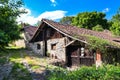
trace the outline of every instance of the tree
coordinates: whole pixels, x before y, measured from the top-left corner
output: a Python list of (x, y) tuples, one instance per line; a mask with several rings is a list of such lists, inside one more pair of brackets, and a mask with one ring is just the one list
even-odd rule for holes
[(65, 16), (67, 17), (63, 17), (60, 21), (60, 23), (65, 24), (71, 24), (72, 22), (74, 17), (72, 16)]
[(112, 17), (112, 22), (120, 21), (120, 7), (117, 12), (117, 14)]
[(81, 28), (93, 29), (91, 28), (97, 25), (101, 25), (103, 28), (104, 29), (108, 29), (108, 26), (107, 19), (105, 19), (105, 15), (106, 16), (104, 13), (98, 12), (82, 12), (84, 13), (80, 13), (76, 16), (75, 17), (73, 20), (72, 24), (76, 26), (83, 27)]
[(120, 22), (119, 21), (115, 21), (114, 23), (113, 21), (112, 27), (111, 25), (110, 29), (114, 35), (120, 36)]
[(9, 44), (7, 43), (9, 43), (15, 40), (20, 38), (20, 35), (18, 34), (20, 34), (18, 25), (17, 24), (16, 20), (19, 15), (26, 12), (24, 11), (26, 10), (21, 10), (18, 8), (22, 7), (23, 3), (21, 0), (0, 0), (0, 48), (5, 46)]
[(120, 8), (119, 8), (116, 15), (113, 16), (111, 22), (112, 20), (112, 27), (111, 25), (110, 29), (113, 33), (114, 34), (120, 36)]

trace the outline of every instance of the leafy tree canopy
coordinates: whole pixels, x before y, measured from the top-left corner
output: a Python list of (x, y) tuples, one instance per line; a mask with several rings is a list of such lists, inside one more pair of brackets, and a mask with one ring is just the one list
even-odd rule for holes
[(119, 21), (120, 21), (120, 7), (117, 12), (112, 18), (112, 22)]
[(105, 15), (106, 16), (104, 13), (98, 12), (84, 12), (80, 13), (76, 16), (75, 17), (73, 20), (72, 24), (76, 26), (83, 27), (81, 28), (93, 29), (91, 28), (97, 25), (101, 25), (103, 28), (104, 29), (108, 29), (108, 26), (107, 19), (105, 19)]
[(113, 33), (114, 34), (120, 36), (120, 7), (117, 12), (118, 13), (113, 16), (111, 22), (112, 20), (112, 27), (111, 25), (110, 29)]
[(110, 29), (114, 35), (120, 36), (120, 21), (117, 21), (113, 22), (112, 27), (111, 25)]
[(18, 25), (17, 24), (16, 20), (19, 15), (26, 12), (24, 11), (26, 10), (21, 10), (18, 8), (22, 7), (23, 3), (21, 0), (0, 0), (0, 47), (2, 47), (8, 45), (8, 43), (20, 38), (19, 34), (20, 34)]

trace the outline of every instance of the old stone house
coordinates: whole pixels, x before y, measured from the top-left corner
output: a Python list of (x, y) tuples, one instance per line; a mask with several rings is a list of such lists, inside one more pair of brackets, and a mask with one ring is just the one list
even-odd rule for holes
[[(43, 55), (41, 56), (46, 56), (48, 55), (54, 58), (61, 60), (61, 62), (67, 65), (67, 66), (82, 65), (89, 65), (87, 66), (97, 63), (95, 64), (100, 65), (102, 63), (102, 59), (101, 54), (99, 50), (93, 51), (91, 51), (85, 46), (89, 44), (88, 43), (84, 35), (89, 35), (93, 36), (114, 42), (118, 44), (119, 44), (120, 39), (112, 36), (112, 35), (109, 34), (109, 32), (98, 32), (82, 28), (77, 28), (77, 27), (65, 24), (61, 24), (57, 22), (51, 21), (53, 20), (42, 19), (41, 22), (40, 26), (38, 27), (39, 28), (30, 26), (28, 27), (24, 27), (25, 35), (26, 39), (27, 37), (26, 43), (28, 48), (29, 46), (34, 52)], [(29, 33), (29, 37), (28, 35)]]

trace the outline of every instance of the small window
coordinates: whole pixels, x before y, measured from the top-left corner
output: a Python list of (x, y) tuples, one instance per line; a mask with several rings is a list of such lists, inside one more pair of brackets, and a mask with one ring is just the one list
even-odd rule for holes
[(39, 44), (37, 44), (37, 49), (41, 49), (41, 45)]
[(56, 48), (56, 44), (51, 44), (51, 50), (55, 50)]

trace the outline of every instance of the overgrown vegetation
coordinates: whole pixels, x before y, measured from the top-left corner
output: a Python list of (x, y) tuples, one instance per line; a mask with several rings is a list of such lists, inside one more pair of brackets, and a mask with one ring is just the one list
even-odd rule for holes
[(99, 49), (102, 53), (105, 53), (107, 50), (106, 46), (112, 45), (109, 41), (99, 38), (92, 36), (87, 36), (88, 38), (88, 42), (89, 44), (88, 45), (89, 49), (93, 50), (91, 49), (95, 50)]
[(103, 63), (110, 64), (115, 64), (120, 63), (119, 57), (120, 55), (120, 48), (119, 50), (120, 46), (112, 42), (99, 38), (92, 36), (86, 36), (88, 39), (88, 44), (89, 42), (88, 46), (85, 46), (89, 48), (89, 50), (91, 50), (95, 52), (96, 54), (96, 50), (99, 50), (102, 56), (102, 59)]
[(48, 76), (48, 80), (119, 80), (120, 78), (120, 66), (107, 65), (105, 66), (99, 67), (97, 70), (95, 66), (91, 67), (88, 67), (84, 66), (74, 71), (70, 71), (62, 69), (56, 68), (58, 69), (50, 70), (50, 75)]

